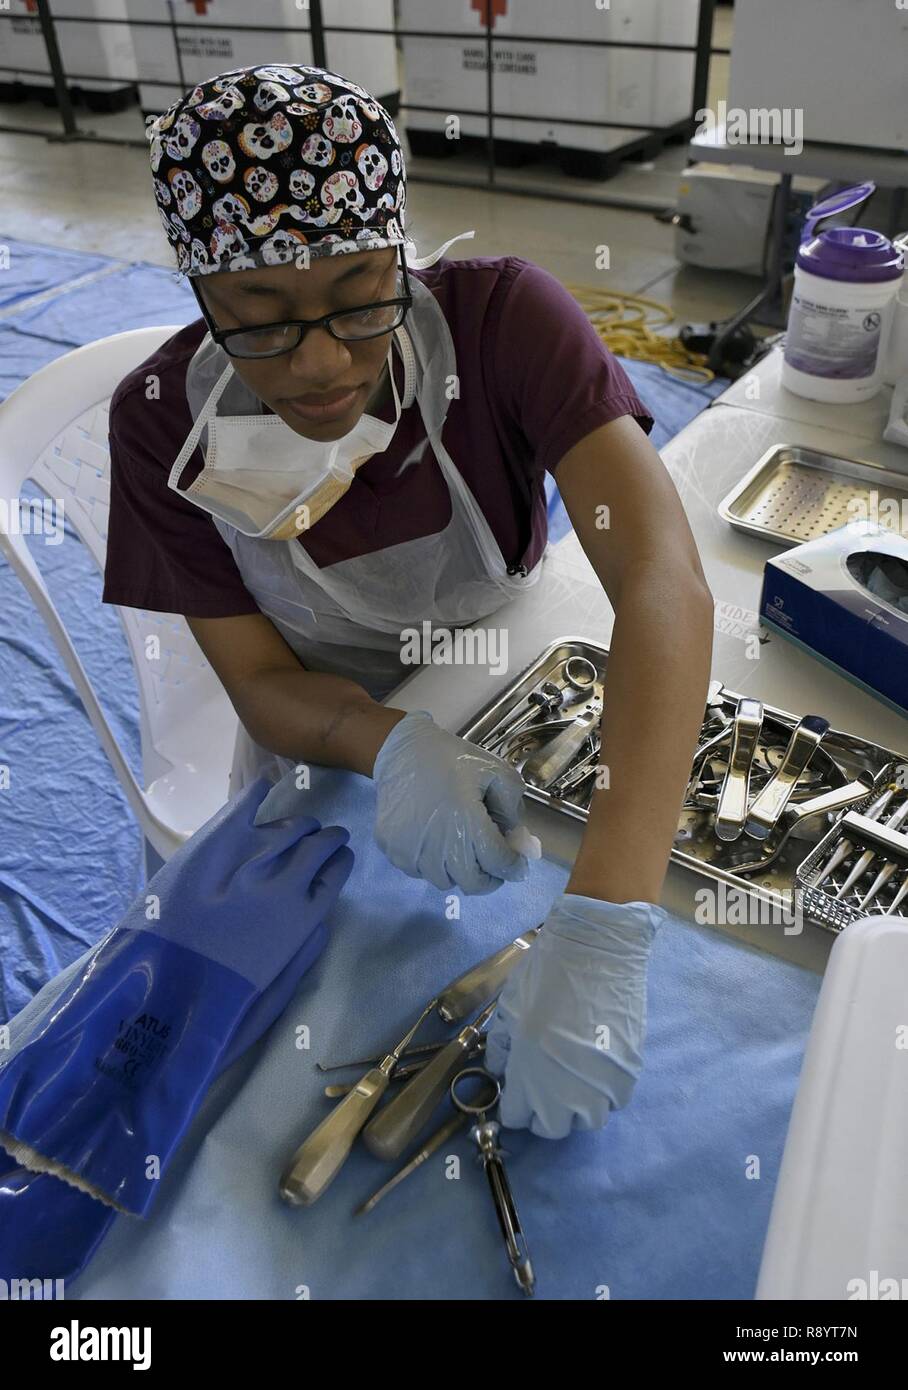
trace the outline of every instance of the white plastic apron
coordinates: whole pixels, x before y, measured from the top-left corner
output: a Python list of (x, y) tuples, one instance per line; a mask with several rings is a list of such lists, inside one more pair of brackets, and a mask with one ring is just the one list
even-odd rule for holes
[[(414, 302), (403, 327), (394, 334), (408, 371), (403, 405), (406, 409), (415, 394), (428, 439), (421, 442), (410, 466), (417, 467), (426, 447), (431, 447), (450, 490), (452, 513), (449, 523), (437, 533), (319, 568), (298, 539), (275, 541), (248, 537), (217, 517), (214, 525), (230, 547), (246, 588), (308, 670), (336, 673), (357, 680), (375, 699), (383, 699), (413, 671), (400, 661), (401, 630), (428, 621), (433, 628), (465, 626), (491, 614), (538, 582), (541, 563), (527, 575), (509, 575), (503, 554), (481, 510), (441, 440), (452, 385), (458, 373), (450, 328), (433, 294), (417, 279), (410, 280)], [(227, 363), (228, 357), (206, 334), (187, 368), (186, 393), (193, 419), (198, 416)], [(231, 795), (262, 772), (275, 779), (295, 765), (256, 744), (240, 725), (231, 776)], [(234, 374), (217, 405), (224, 414), (261, 413), (261, 400)]]

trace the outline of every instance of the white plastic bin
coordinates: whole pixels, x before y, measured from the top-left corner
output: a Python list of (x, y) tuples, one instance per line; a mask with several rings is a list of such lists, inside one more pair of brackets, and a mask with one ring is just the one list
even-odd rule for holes
[[(104, 20), (127, 20), (127, 0), (53, 0), (52, 9), (61, 59), (67, 75), (72, 74), (68, 86), (96, 92), (118, 91), (135, 82), (137, 74), (131, 27), (124, 23), (104, 24)], [(0, 24), (0, 81), (20, 81), (32, 87), (53, 87), (41, 24), (34, 7), (25, 0), (10, 0), (9, 10), (11, 17)], [(72, 22), (74, 17), (91, 18), (93, 23)], [(34, 76), (34, 72), (45, 73), (46, 77)]]
[(786, 108), (803, 112), (804, 140), (904, 151), (908, 150), (908, 105), (905, 80), (908, 19), (903, 0), (736, 0), (729, 84), (728, 106), (742, 109)]
[[(671, 125), (691, 115), (695, 54), (620, 47), (586, 47), (586, 40), (696, 45), (699, 0), (613, 0), (608, 10), (592, 4), (562, 8), (540, 0), (509, 0), (504, 14), (496, 14), (493, 35), (495, 138), (532, 145), (547, 142), (574, 149), (604, 152), (616, 150), (647, 135), (635, 126), (656, 128)], [(406, 111), (407, 130), (444, 134), (446, 112), (457, 115), (466, 110), (484, 111), (487, 103), (485, 25), (480, 6), (452, 5), (445, 0), (399, 0), (400, 28), (463, 33), (464, 39), (401, 38), (407, 102), (442, 107), (440, 112)], [(487, 132), (486, 116), (462, 116), (460, 129), (463, 135), (484, 136)], [(573, 124), (578, 121), (629, 121), (629, 127), (603, 128)], [(549, 115), (552, 122), (510, 120), (509, 113)], [(576, 45), (535, 42), (547, 37), (578, 40)], [(529, 41), (511, 41), (511, 35), (532, 36)]]
[(908, 926), (908, 917), (873, 917), (847, 927), (833, 945), (812, 1024), (778, 1178), (756, 1294), (757, 1300), (874, 1300), (908, 1298)]
[[(130, 18), (137, 22), (133, 32), (139, 72), (140, 103), (144, 112), (162, 112), (189, 88), (226, 70), (240, 66), (291, 63), (313, 64), (309, 9), (287, 0), (199, 0), (197, 13), (186, 7), (186, 20), (198, 29), (177, 24), (176, 29), (183, 75), (181, 82), (172, 28), (143, 25), (137, 21), (159, 21), (168, 15), (159, 0), (126, 0)], [(358, 26), (387, 30), (388, 34), (325, 33), (327, 67), (358, 83), (380, 100), (396, 100), (399, 90), (396, 44), (393, 32), (393, 0), (322, 0), (323, 24), (354, 28)], [(256, 29), (256, 25), (278, 26), (279, 32)]]

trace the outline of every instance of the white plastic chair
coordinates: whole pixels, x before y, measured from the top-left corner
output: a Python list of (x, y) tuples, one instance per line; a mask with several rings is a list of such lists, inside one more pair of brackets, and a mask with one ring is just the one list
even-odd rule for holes
[[(148, 873), (169, 856), (225, 802), (238, 719), (213, 670), (204, 659), (182, 616), (118, 607), (129, 646), (139, 690), (144, 788), (139, 786), (114, 735), (23, 536), (6, 531), (4, 517), (28, 477), (51, 499), (63, 498), (64, 514), (104, 573), (110, 488), (108, 417), (110, 399), (118, 383), (181, 327), (177, 325), (125, 331), (74, 350), (34, 373), (0, 404), (0, 494), (8, 505), (0, 510), (0, 551), (22, 581), (44, 621), (71, 676), (88, 715), (144, 833)], [(147, 659), (146, 639), (158, 636), (160, 659)]]

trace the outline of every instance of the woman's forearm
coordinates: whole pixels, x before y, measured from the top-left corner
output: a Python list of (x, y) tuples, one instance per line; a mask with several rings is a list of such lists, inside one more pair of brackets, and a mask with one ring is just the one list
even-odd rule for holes
[(247, 731), (259, 744), (281, 757), (348, 769), (371, 777), (377, 753), (391, 730), (405, 715), (405, 711), (378, 704), (358, 683), (338, 675), (282, 668), (256, 672), (254, 678), (242, 683), (232, 696), (235, 709)]
[(706, 586), (692, 575), (688, 578), (649, 565), (625, 581), (617, 609), (606, 675), (602, 748), (598, 761), (608, 772), (593, 794), (588, 824), (566, 890), (612, 902), (659, 901), (703, 715), (710, 676), (714, 604)]

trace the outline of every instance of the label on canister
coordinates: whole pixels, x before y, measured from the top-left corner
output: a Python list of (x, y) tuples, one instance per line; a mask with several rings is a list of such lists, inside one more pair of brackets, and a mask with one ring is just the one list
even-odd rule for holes
[(872, 376), (876, 368), (885, 313), (880, 307), (850, 306), (820, 301), (797, 287), (793, 290), (785, 348), (785, 360), (792, 368), (814, 376), (836, 379), (856, 379)]

